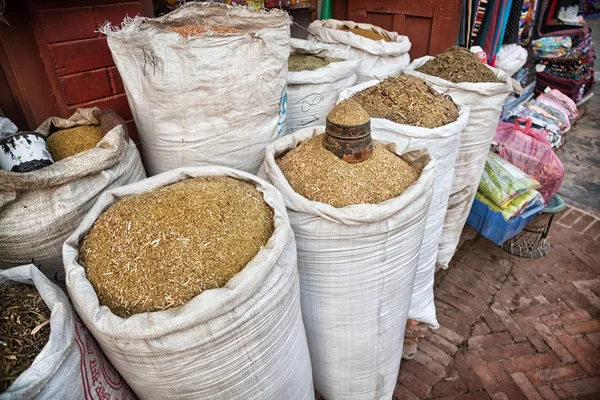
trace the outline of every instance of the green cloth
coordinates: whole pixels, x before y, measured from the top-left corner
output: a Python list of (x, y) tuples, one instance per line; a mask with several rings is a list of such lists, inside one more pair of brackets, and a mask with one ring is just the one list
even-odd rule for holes
[(321, 20), (330, 19), (333, 17), (333, 0), (323, 0), (322, 5), (320, 18)]

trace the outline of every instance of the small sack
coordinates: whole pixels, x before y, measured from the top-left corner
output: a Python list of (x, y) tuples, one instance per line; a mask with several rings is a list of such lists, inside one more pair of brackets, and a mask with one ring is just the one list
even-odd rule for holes
[[(314, 398), (310, 359), (301, 313), (295, 240), (281, 195), (272, 185), (250, 174), (224, 167), (208, 166), (175, 169), (142, 181), (105, 192), (64, 245), (64, 260), (68, 290), (75, 308), (113, 364), (142, 399), (225, 399), (229, 400), (266, 399), (304, 400)], [(222, 288), (206, 290), (183, 306), (162, 311), (136, 314), (126, 318), (117, 317), (107, 306), (101, 306), (84, 268), (78, 262), (80, 242), (103, 212), (120, 198), (145, 192), (190, 178), (205, 176), (227, 176), (251, 182), (264, 194), (264, 200), (274, 211), (274, 233), (262, 250)]]
[(539, 188), (539, 183), (537, 182), (528, 175), (490, 150), (479, 186), (478, 190), (486, 196), (502, 209), (506, 208), (510, 204), (512, 200), (531, 189)]
[(558, 191), (564, 178), (565, 169), (560, 159), (554, 152), (550, 143), (544, 135), (531, 127), (531, 120), (527, 119), (524, 127), (520, 125), (518, 120), (513, 123), (507, 123), (501, 122), (498, 126), (494, 139), (498, 144), (499, 155), (506, 160), (539, 182), (540, 186), (538, 189), (546, 205)]
[(129, 139), (123, 120), (111, 111), (90, 108), (80, 109), (68, 119), (54, 117), (48, 119), (35, 131), (47, 137), (54, 130), (86, 125), (101, 125), (105, 135), (95, 147), (57, 162), (47, 167), (27, 173), (0, 171), (0, 268), (7, 268), (33, 262), (51, 279), (64, 280), (64, 270), (62, 260), (62, 244), (78, 225), (103, 191), (143, 179), (146, 175), (136, 145)]
[(288, 102), (286, 126), (288, 134), (306, 127), (325, 124), (327, 115), (335, 105), (340, 92), (354, 84), (357, 78), (356, 71), (362, 60), (346, 52), (326, 44), (297, 39), (290, 39), (291, 55), (301, 54), (332, 58), (338, 58), (345, 60), (332, 63), (324, 67), (311, 71), (289, 71), (287, 81)]
[[(357, 84), (376, 79), (382, 80), (388, 77), (399, 75), (410, 62), (410, 57), (408, 53), (411, 47), (411, 43), (408, 37), (400, 35), (395, 32), (387, 31), (374, 25), (363, 23), (356, 23), (352, 21), (341, 21), (333, 19), (313, 21), (307, 29), (312, 33), (308, 40), (326, 43), (349, 52), (353, 55), (363, 59), (357, 71)], [(389, 39), (389, 41), (369, 39), (344, 30), (359, 28), (373, 31)]]
[(62, 399), (67, 400), (95, 399), (100, 400), (110, 399), (119, 400), (137, 399), (135, 395), (108, 361), (97, 345), (95, 340), (73, 311), (68, 299), (61, 289), (49, 281), (34, 265), (31, 264), (0, 271), (0, 284), (9, 283), (21, 283), (34, 285), (51, 313), (50, 322), (50, 335), (49, 340), (29, 368), (22, 373), (5, 392), (0, 393), (0, 400), (16, 400), (25, 399), (48, 400)]

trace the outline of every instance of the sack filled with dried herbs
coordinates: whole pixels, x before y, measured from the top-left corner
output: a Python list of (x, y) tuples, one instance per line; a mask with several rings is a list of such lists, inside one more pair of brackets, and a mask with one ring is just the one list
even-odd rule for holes
[[(79, 109), (68, 119), (53, 117), (46, 120), (35, 131), (53, 140), (54, 150), (65, 156), (50, 166), (27, 173), (0, 171), (0, 268), (7, 268), (33, 262), (51, 279), (64, 281), (64, 270), (62, 260), (62, 244), (77, 226), (102, 192), (106, 189), (116, 187), (143, 179), (146, 175), (136, 146), (128, 136), (126, 125), (120, 117), (110, 110), (102, 110), (98, 108)], [(92, 147), (100, 132), (103, 137)]]
[(308, 40), (324, 43), (346, 51), (363, 60), (357, 71), (357, 84), (376, 79), (382, 80), (388, 77), (399, 75), (410, 62), (409, 52), (411, 47), (409, 37), (385, 30), (377, 26), (365, 23), (358, 23), (351, 21), (341, 21), (333, 19), (313, 21), (308, 28), (311, 34)]
[[(371, 134), (374, 139), (396, 144), (409, 150), (426, 149), (436, 161), (437, 165), (435, 172), (432, 200), (427, 213), (427, 221), (419, 258), (408, 318), (414, 320), (428, 324), (434, 328), (438, 327), (434, 297), (434, 276), (437, 253), (447, 207), (461, 134), (469, 120), (469, 108), (458, 103), (456, 106), (458, 114), (455, 121), (431, 129), (421, 126), (416, 126), (403, 123), (397, 123), (386, 118), (379, 118), (372, 114), (371, 121)], [(345, 90), (340, 95), (339, 100), (342, 101), (364, 91), (369, 88), (374, 88), (380, 85), (380, 81), (370, 81)], [(444, 98), (447, 102), (453, 100)]]
[(66, 399), (101, 399), (105, 398), (136, 399), (135, 395), (98, 348), (94, 339), (74, 313), (68, 299), (61, 289), (50, 281), (33, 264), (22, 266), (0, 271), (0, 336), (3, 340), (0, 344), (0, 399), (39, 399), (43, 400)]
[(272, 185), (250, 174), (224, 167), (195, 167), (172, 170), (142, 181), (105, 192), (63, 247), (68, 289), (75, 308), (115, 366), (140, 397), (148, 399), (241, 398), (305, 399), (314, 396), (309, 353), (301, 316), (295, 243), (281, 196)]
[[(324, 124), (328, 112), (333, 108), (341, 91), (353, 85), (357, 80), (356, 71), (361, 63), (361, 59), (345, 51), (326, 44), (298, 39), (290, 39), (290, 54), (287, 84), (288, 100), (286, 130), (288, 134), (307, 127)], [(320, 68), (312, 68), (322, 64)]]
[[(457, 103), (469, 107), (470, 111), (469, 122), (462, 133), (446, 215), (438, 252), (437, 263), (446, 269), (453, 256), (459, 241), (462, 230), (466, 222), (470, 208), (478, 188), (490, 145), (496, 130), (504, 102), (513, 89), (510, 77), (504, 72), (485, 65), (469, 56), (470, 62), (479, 62), (476, 66), (478, 73), (471, 71), (475, 82), (467, 81), (470, 70), (460, 66), (451, 66), (449, 73), (455, 75), (442, 75), (459, 83), (422, 72), (422, 68), (434, 58), (427, 56), (413, 61), (404, 71), (405, 74), (421, 78), (436, 89), (448, 95)], [(479, 76), (482, 67), (492, 72), (486, 77)], [(456, 49), (451, 49), (442, 56), (442, 60), (455, 53)], [(445, 63), (439, 70), (444, 70)], [(428, 67), (424, 70), (432, 72)]]
[[(433, 190), (435, 162), (425, 150), (410, 151), (394, 144), (386, 145), (385, 151), (408, 162), (417, 173), (416, 181), (392, 198), (375, 204), (354, 204), (341, 207), (309, 199), (295, 190), (276, 160), (283, 156), (282, 160), (323, 133), (325, 126), (303, 129), (279, 139), (267, 148), (265, 162), (261, 171), (283, 196), (297, 243), (302, 313), (308, 341), (316, 390), (327, 399), (349, 398), (358, 399), (391, 398), (395, 387), (402, 354), (402, 342), (427, 212)], [(323, 170), (323, 178), (334, 184), (336, 177), (345, 179), (348, 173), (336, 169), (329, 178)], [(352, 180), (344, 180), (342, 185), (352, 185)], [(364, 190), (378, 190), (367, 186)]]

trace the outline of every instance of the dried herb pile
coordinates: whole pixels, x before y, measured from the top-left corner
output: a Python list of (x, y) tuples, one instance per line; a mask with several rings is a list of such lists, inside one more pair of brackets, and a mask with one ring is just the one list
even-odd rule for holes
[(436, 128), (453, 122), (458, 119), (458, 109), (452, 100), (438, 93), (430, 87), (421, 79), (406, 75), (388, 78), (375, 85), (355, 94), (352, 98), (358, 102), (368, 113), (371, 118), (381, 118), (390, 120), (397, 123), (427, 128)]
[(288, 69), (290, 72), (307, 71), (312, 71), (326, 66), (334, 62), (339, 62), (345, 60), (338, 58), (322, 58), (315, 56), (298, 54), (300, 55), (290, 55), (288, 62)]
[(335, 106), (330, 112), (327, 117), (329, 121), (339, 125), (350, 126), (360, 125), (369, 122), (370, 118), (367, 112), (353, 99), (346, 99)]
[(373, 40), (383, 40), (387, 42), (391, 41), (385, 36), (374, 31), (360, 28), (343, 28), (344, 31), (350, 32), (363, 37)]
[(49, 151), (54, 161), (56, 162), (84, 151), (95, 147), (103, 137), (102, 128), (98, 125), (92, 125), (90, 126), (80, 126), (57, 131), (49, 135), (46, 140)]
[(138, 313), (163, 310), (183, 305), (205, 290), (222, 287), (248, 264), (268, 241), (274, 230), (273, 211), (265, 202), (261, 193), (250, 183), (228, 177), (207, 177), (190, 179), (142, 194), (121, 199), (110, 207), (100, 216), (82, 242), (80, 248), (80, 262), (86, 269), (87, 276), (98, 296), (101, 304), (109, 307), (114, 314), (125, 317)]
[(454, 83), (469, 82), (475, 83), (486, 82), (502, 82), (492, 70), (491, 70), (481, 61), (477, 55), (466, 49), (458, 46), (453, 46), (421, 66), (417, 71), (428, 75), (436, 76)]
[(29, 368), (37, 356), (48, 342), (50, 334), (50, 312), (34, 286), (25, 284), (0, 284), (0, 393), (5, 392), (19, 375)]
[(241, 29), (235, 28), (229, 26), (215, 25), (186, 25), (179, 27), (169, 27), (163, 30), (166, 32), (173, 32), (177, 33), (186, 38), (193, 36), (198, 36), (210, 33), (218, 34), (222, 35), (229, 34), (239, 34), (243, 32)]
[(338, 208), (354, 204), (377, 204), (398, 196), (418, 179), (420, 171), (407, 161), (393, 153), (377, 142), (373, 141), (374, 151), (372, 157), (360, 163), (349, 163), (340, 159), (333, 153), (324, 148), (322, 144), (322, 135), (317, 135), (303, 143), (276, 161), (294, 191), (310, 200), (329, 204)]

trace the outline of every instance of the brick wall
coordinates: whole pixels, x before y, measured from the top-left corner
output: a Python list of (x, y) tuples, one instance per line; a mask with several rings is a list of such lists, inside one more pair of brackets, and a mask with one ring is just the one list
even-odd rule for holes
[(122, 82), (114, 63), (104, 35), (97, 33), (98, 27), (108, 21), (118, 26), (126, 16), (150, 15), (152, 11), (152, 0), (142, 0), (125, 2), (112, 0), (64, 1), (47, 1), (29, 0), (28, 5), (35, 36), (58, 109), (63, 117), (68, 117), (79, 107), (91, 107), (95, 106), (115, 110), (127, 123), (129, 134), (135, 142), (139, 143), (137, 132), (127, 100)]

